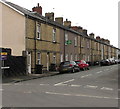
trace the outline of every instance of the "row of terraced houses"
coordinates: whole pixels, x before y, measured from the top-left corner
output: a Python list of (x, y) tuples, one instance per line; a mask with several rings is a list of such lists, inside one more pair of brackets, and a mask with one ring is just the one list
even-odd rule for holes
[(17, 56), (26, 56), (27, 58), (27, 72), (30, 73), (34, 73), (35, 71), (36, 65), (40, 64), (41, 65), (48, 71), (51, 64), (53, 63), (57, 65), (58, 65), (63, 61), (74, 60), (79, 60), (83, 59), (88, 62), (91, 63), (102, 60), (103, 59), (114, 58), (112, 57), (117, 58), (118, 56), (118, 51), (119, 49), (111, 45), (109, 40), (96, 36), (92, 33), (88, 35), (87, 30), (79, 26), (72, 26), (70, 21), (66, 19), (66, 21), (63, 21), (63, 17), (60, 17), (54, 18), (54, 14), (53, 12), (49, 13), (45, 13), (45, 16), (42, 15), (42, 8), (39, 4), (35, 7), (32, 8), (32, 11), (29, 10), (12, 3), (7, 1), (0, 1), (0, 11), (2, 11), (0, 16), (0, 24), (2, 24), (2, 44), (0, 45), (4, 48), (11, 48), (12, 50), (12, 55)]

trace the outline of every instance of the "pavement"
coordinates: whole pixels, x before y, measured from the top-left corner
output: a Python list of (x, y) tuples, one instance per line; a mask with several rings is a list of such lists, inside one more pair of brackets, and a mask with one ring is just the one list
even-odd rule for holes
[[(59, 72), (57, 71), (53, 71), (49, 72), (40, 74), (29, 74), (22, 76), (8, 77), (3, 77), (2, 79), (2, 83), (16, 83), (29, 80), (36, 79), (44, 77), (53, 76), (59, 74)], [(95, 68), (99, 66), (90, 66), (90, 69), (94, 69)]]
[(40, 78), (44, 77), (53, 76), (59, 73), (60, 72), (55, 71), (57, 72), (50, 72), (39, 74), (29, 74), (22, 76), (8, 77), (6, 77), (2, 78), (2, 83), (15, 83), (29, 80)]

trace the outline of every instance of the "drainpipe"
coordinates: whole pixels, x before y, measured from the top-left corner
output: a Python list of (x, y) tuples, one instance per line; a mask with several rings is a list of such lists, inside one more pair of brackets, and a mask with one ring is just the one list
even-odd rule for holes
[(35, 26), (34, 37), (35, 49), (34, 47), (35, 51), (34, 49), (35, 53), (35, 67), (34, 65), (35, 68), (35, 72), (36, 70), (36, 28), (37, 24), (36, 26), (37, 22), (35, 20)]
[(80, 60), (81, 58), (81, 48), (82, 50), (81, 45), (81, 41), (82, 43), (81, 38), (83, 36), (80, 36)]
[(27, 42), (28, 39), (27, 34), (27, 27), (28, 21), (27, 23), (28, 17), (28, 15), (26, 15), (25, 24), (25, 49), (26, 61), (26, 74), (28, 74), (28, 63), (27, 59), (28, 57), (27, 58), (28, 53)]
[(65, 29), (64, 32), (64, 62), (65, 60), (65, 53), (66, 55), (65, 50)]

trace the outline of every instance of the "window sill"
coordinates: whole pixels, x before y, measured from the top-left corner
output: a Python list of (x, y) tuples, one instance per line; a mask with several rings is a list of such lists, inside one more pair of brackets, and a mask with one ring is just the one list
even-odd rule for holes
[(52, 42), (56, 44), (58, 42), (54, 41)]

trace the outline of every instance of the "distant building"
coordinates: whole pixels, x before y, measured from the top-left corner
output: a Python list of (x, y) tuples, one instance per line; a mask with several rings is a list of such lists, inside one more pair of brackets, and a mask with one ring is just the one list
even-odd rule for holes
[(118, 48), (115, 47), (110, 45), (110, 41), (106, 39), (101, 38), (98, 36), (95, 38), (94, 32), (88, 35), (86, 30), (79, 26), (71, 26), (72, 22), (67, 19), (64, 22), (62, 17), (60, 17), (54, 18), (54, 14), (53, 12), (49, 13), (46, 13), (44, 17), (42, 14), (42, 8), (39, 4), (35, 7), (33, 7), (31, 11), (7, 1), (0, 1), (0, 6), (2, 7), (2, 11), (3, 11), (0, 15), (2, 18), (2, 20), (0, 16), (0, 22), (3, 26), (2, 27), (2, 43), (0, 47), (5, 48), (11, 48), (12, 50), (12, 55), (19, 56), (25, 56), (27, 59), (27, 73), (35, 73), (36, 67), (36, 65), (43, 65), (43, 69), (49, 71), (51, 66), (49, 65), (54, 64), (58, 66), (61, 62), (71, 60), (76, 61), (74, 60), (79, 60), (84, 59), (85, 61), (93, 63), (100, 60), (114, 57), (115, 58), (118, 56), (117, 53)]

